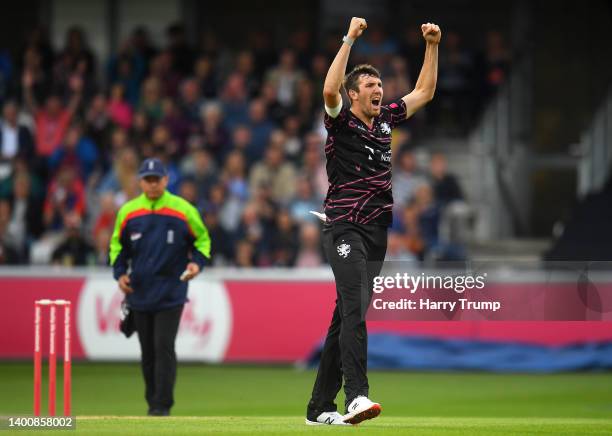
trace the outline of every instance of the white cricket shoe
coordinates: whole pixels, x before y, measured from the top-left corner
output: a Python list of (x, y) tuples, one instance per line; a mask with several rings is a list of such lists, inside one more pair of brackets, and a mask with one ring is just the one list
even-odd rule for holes
[(333, 412), (323, 412), (317, 417), (316, 421), (312, 421), (307, 418), (305, 420), (306, 425), (343, 425), (345, 426), (350, 424), (343, 422), (343, 415), (335, 411)]
[(376, 418), (381, 413), (382, 409), (380, 404), (373, 402), (365, 396), (358, 396), (350, 403), (347, 409), (348, 411), (346, 415), (344, 415), (343, 422), (355, 425), (365, 420)]

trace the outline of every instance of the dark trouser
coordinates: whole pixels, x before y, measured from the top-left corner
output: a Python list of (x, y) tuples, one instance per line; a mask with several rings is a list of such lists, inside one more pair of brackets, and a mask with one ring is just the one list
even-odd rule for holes
[(367, 333), (365, 317), (372, 295), (372, 279), (379, 274), (385, 257), (387, 242), (387, 228), (382, 226), (345, 223), (337, 223), (330, 226), (326, 225), (323, 231), (323, 246), (335, 277), (337, 294), (336, 305), (323, 349), (317, 376), (307, 411), (308, 418), (315, 419), (321, 412), (337, 411), (334, 400), (342, 385), (343, 376), (346, 400), (345, 407), (358, 395), (368, 396), (369, 388), (367, 374)]
[(176, 376), (177, 363), (175, 349), (175, 341), (183, 308), (183, 304), (170, 309), (153, 312), (146, 312), (134, 311), (134, 319), (141, 348), (141, 361), (142, 371), (146, 386), (145, 397), (150, 409), (170, 409), (174, 403), (173, 392)]

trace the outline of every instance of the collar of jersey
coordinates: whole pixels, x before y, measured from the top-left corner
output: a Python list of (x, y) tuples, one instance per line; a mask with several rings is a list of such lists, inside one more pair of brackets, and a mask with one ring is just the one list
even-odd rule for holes
[(158, 209), (163, 206), (167, 205), (170, 195), (166, 189), (161, 196), (157, 199), (153, 200), (149, 199), (144, 193), (140, 194), (139, 203), (143, 206), (148, 209)]
[(349, 107), (349, 111), (352, 117), (353, 117), (365, 126), (368, 131), (371, 132), (373, 131), (375, 126), (377, 116), (373, 118), (372, 127), (370, 127), (362, 120), (353, 113)]

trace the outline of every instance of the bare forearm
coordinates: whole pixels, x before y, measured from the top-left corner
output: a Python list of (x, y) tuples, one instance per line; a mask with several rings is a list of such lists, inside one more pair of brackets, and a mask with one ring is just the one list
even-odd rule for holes
[(406, 117), (408, 118), (427, 103), (432, 100), (435, 92), (437, 81), (438, 59), (438, 47), (441, 37), (441, 32), (440, 27), (432, 23), (428, 23), (421, 26), (424, 38), (426, 42), (426, 46), (423, 64), (414, 90), (402, 98), (406, 106)]
[(329, 69), (325, 79), (323, 92), (326, 97), (339, 94), (345, 74), (351, 47), (347, 44), (343, 43), (342, 44)]
[[(336, 108), (341, 102), (340, 88), (341, 89), (351, 48), (349, 42), (343, 42), (328, 71), (324, 84), (323, 95), (326, 106)], [(367, 22), (362, 18), (352, 17), (347, 36), (350, 40), (355, 41), (367, 27)]]
[(415, 91), (417, 90), (425, 94), (429, 99), (433, 98), (435, 92), (437, 80), (438, 60), (438, 43), (428, 43), (426, 45), (423, 65), (421, 70), (415, 87)]

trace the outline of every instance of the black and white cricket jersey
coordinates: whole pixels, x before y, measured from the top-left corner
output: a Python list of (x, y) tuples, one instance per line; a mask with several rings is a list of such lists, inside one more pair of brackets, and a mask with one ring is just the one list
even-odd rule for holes
[(375, 117), (371, 129), (351, 112), (349, 106), (343, 106), (337, 117), (333, 118), (326, 113), (324, 120), (328, 135), (326, 140), (325, 151), (327, 162), (326, 167), (329, 183), (328, 192), (324, 203), (324, 207), (328, 222), (344, 221), (361, 224), (373, 224), (389, 226), (392, 222), (392, 211), (393, 203), (391, 173), (391, 132), (394, 127), (406, 120), (406, 105), (401, 99), (381, 107), (380, 116)]

